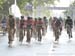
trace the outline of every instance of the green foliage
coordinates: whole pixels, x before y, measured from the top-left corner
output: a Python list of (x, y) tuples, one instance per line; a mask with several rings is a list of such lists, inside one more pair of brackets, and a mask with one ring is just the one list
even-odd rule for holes
[[(65, 15), (69, 15), (70, 13), (72, 16), (73, 12), (73, 9), (68, 9), (70, 10), (67, 10), (63, 12)], [(75, 7), (75, 1), (71, 3), (69, 7)]]
[[(27, 10), (25, 10), (25, 6), (27, 3), (31, 3), (34, 7), (34, 10), (37, 6), (41, 6), (39, 5), (44, 6), (46, 4), (54, 4), (54, 1), (56, 0), (17, 0), (17, 4), (19, 7), (22, 13), (25, 14), (27, 13)], [(14, 2), (14, 0), (0, 0), (0, 13), (7, 14), (9, 13), (9, 8)], [(31, 11), (30, 10), (30, 12), (31, 12)]]
[(14, 2), (14, 0), (0, 0), (0, 14), (8, 15), (9, 13), (9, 8)]
[(0, 0), (0, 7), (2, 10), (2, 6), (5, 1), (6, 0)]
[[(25, 8), (25, 6), (27, 3), (31, 3), (34, 6), (34, 10), (37, 6), (44, 6), (45, 4), (54, 4), (54, 1), (56, 1), (56, 0), (17, 0), (18, 5), (20, 8), (21, 9), (21, 12), (24, 12), (25, 13), (24, 10), (26, 11), (24, 8)], [(58, 0), (57, 1), (58, 1)]]

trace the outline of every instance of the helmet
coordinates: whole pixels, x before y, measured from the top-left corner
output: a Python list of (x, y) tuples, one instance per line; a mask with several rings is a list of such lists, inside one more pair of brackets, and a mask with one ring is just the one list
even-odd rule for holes
[(24, 18), (24, 16), (21, 16), (21, 18)]
[(43, 19), (39, 17), (38, 20), (42, 20)]
[(12, 18), (13, 16), (14, 15), (9, 15), (9, 18)]
[(70, 19), (70, 16), (67, 16), (68, 19)]

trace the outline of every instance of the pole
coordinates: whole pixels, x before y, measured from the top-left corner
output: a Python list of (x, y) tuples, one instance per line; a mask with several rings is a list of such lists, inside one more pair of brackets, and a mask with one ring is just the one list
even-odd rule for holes
[(16, 0), (14, 1), (15, 5), (17, 4)]

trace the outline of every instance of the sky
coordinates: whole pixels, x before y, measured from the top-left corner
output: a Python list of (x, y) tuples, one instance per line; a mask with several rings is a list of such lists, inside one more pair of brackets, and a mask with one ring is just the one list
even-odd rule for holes
[[(60, 2), (55, 1), (55, 6), (60, 7), (69, 7), (69, 5), (75, 0), (60, 0)], [(58, 17), (63, 15), (62, 12), (64, 10), (53, 10), (53, 14), (51, 15), (57, 16), (58, 16)]]

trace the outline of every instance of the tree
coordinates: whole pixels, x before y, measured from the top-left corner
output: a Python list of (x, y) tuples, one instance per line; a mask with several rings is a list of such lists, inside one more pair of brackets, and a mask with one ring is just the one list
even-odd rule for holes
[(7, 15), (9, 14), (9, 8), (14, 2), (14, 0), (3, 0), (2, 2), (4, 3), (0, 4), (0, 14)]
[[(20, 9), (23, 14), (27, 13), (27, 11), (25, 9), (25, 5), (28, 3), (32, 4), (35, 10), (36, 8), (36, 7), (41, 5), (44, 6), (46, 4), (54, 4), (54, 1), (57, 1), (55, 0), (17, 0), (17, 5), (18, 5)], [(9, 8), (14, 2), (14, 0), (0, 0), (0, 13), (3, 14), (8, 14), (9, 12)]]
[(2, 8), (2, 4), (6, 1), (4, 0), (0, 0), (0, 8)]
[[(27, 3), (31, 3), (33, 5), (34, 9), (36, 9), (36, 7), (41, 5), (41, 6), (45, 6), (45, 4), (54, 4), (54, 1), (56, 1), (56, 0), (17, 0), (18, 5), (20, 8), (21, 9), (21, 12), (25, 13), (25, 6)], [(58, 0), (57, 1), (58, 1)]]
[[(69, 15), (70, 16), (73, 17), (73, 13), (75, 12), (74, 9), (75, 9), (75, 1), (73, 3), (70, 4), (70, 6), (69, 6), (71, 9), (69, 9), (63, 12), (66, 16)], [(72, 9), (73, 8), (73, 9)]]

